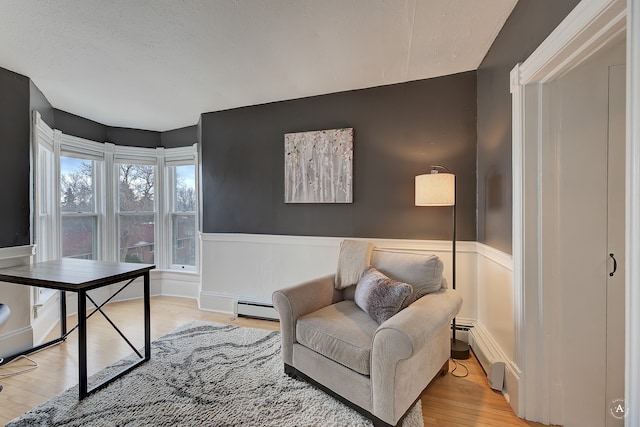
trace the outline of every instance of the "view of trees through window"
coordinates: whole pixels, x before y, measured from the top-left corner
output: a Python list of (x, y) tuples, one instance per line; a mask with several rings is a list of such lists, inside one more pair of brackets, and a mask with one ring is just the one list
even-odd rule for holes
[(171, 168), (171, 174), (174, 178), (173, 208), (171, 213), (172, 227), (172, 264), (195, 266), (196, 262), (196, 241), (195, 237), (196, 223), (195, 217), (196, 205), (195, 172), (195, 168), (192, 164), (191, 165), (175, 166)]
[[(99, 218), (102, 211), (97, 200), (101, 200), (96, 189), (97, 170), (103, 164), (99, 161), (60, 156), (60, 205), (62, 232), (61, 241), (63, 257), (99, 259), (98, 250), (102, 232), (100, 226)], [(118, 178), (117, 220), (118, 228), (118, 259), (123, 262), (155, 263), (157, 208), (156, 181), (157, 167), (153, 165), (129, 163), (116, 163)], [(170, 180), (167, 184), (169, 192), (165, 197), (170, 197), (167, 223), (170, 242), (170, 263), (174, 265), (196, 266), (196, 205), (195, 166), (191, 165), (171, 166), (166, 169)]]
[(62, 216), (61, 221), (62, 233), (61, 240), (63, 257), (69, 257), (87, 259), (97, 259), (97, 215), (95, 199), (95, 161), (65, 157), (61, 157), (60, 198), (60, 209)]
[(154, 263), (155, 243), (155, 207), (154, 203), (155, 189), (155, 166), (139, 164), (119, 164), (119, 260), (125, 262)]

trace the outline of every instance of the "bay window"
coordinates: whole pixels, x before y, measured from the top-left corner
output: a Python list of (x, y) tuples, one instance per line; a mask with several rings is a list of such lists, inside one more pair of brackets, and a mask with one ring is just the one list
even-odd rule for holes
[(101, 143), (71, 136), (49, 128), (36, 113), (34, 134), (35, 172), (34, 240), (36, 244), (36, 258), (41, 261), (66, 257), (155, 264), (158, 269), (169, 269), (197, 271), (198, 260), (196, 238), (197, 211), (196, 146), (167, 149), (117, 146), (110, 143)]

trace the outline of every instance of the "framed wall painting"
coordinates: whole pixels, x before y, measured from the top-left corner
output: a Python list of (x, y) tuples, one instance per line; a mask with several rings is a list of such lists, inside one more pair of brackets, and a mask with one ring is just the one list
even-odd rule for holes
[(285, 203), (352, 203), (353, 133), (353, 128), (346, 128), (284, 134), (285, 176)]

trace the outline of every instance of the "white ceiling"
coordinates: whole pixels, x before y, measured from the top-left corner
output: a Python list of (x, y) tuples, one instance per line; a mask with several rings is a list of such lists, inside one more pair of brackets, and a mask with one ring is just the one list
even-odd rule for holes
[(163, 131), (196, 124), (201, 113), (269, 102), (416, 80), (476, 69), (518, 0), (58, 0), (0, 0), (0, 67), (31, 77), (54, 107), (107, 125)]

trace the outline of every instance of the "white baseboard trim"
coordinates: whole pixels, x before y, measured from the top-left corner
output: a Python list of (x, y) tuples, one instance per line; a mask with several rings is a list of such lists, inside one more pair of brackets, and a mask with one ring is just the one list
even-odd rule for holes
[(179, 272), (167, 270), (151, 271), (152, 280), (151, 295), (158, 295), (180, 297), (195, 299), (199, 298), (200, 274), (193, 272), (194, 273)]
[(473, 328), (469, 331), (469, 342), (477, 358), (487, 374), (490, 386), (501, 391), (507, 400), (512, 406), (517, 404), (517, 398), (520, 374), (519, 370), (512, 360), (507, 356), (489, 332), (480, 321), (476, 321)]
[(221, 312), (219, 313), (234, 314), (236, 301), (240, 299), (247, 300), (251, 298), (240, 296), (214, 292), (202, 291), (199, 297), (199, 309), (204, 311)]
[(503, 394), (506, 400), (510, 405), (518, 417), (523, 418), (524, 416), (522, 408), (520, 406), (520, 390), (521, 384), (520, 380), (522, 376), (522, 373), (519, 367), (512, 361), (508, 361), (505, 366), (505, 382), (503, 390)]
[(476, 356), (486, 373), (490, 387), (495, 390), (502, 392), (504, 387), (505, 365), (507, 358), (500, 348), (480, 322), (478, 320), (470, 332), (470, 343), (474, 349)]

